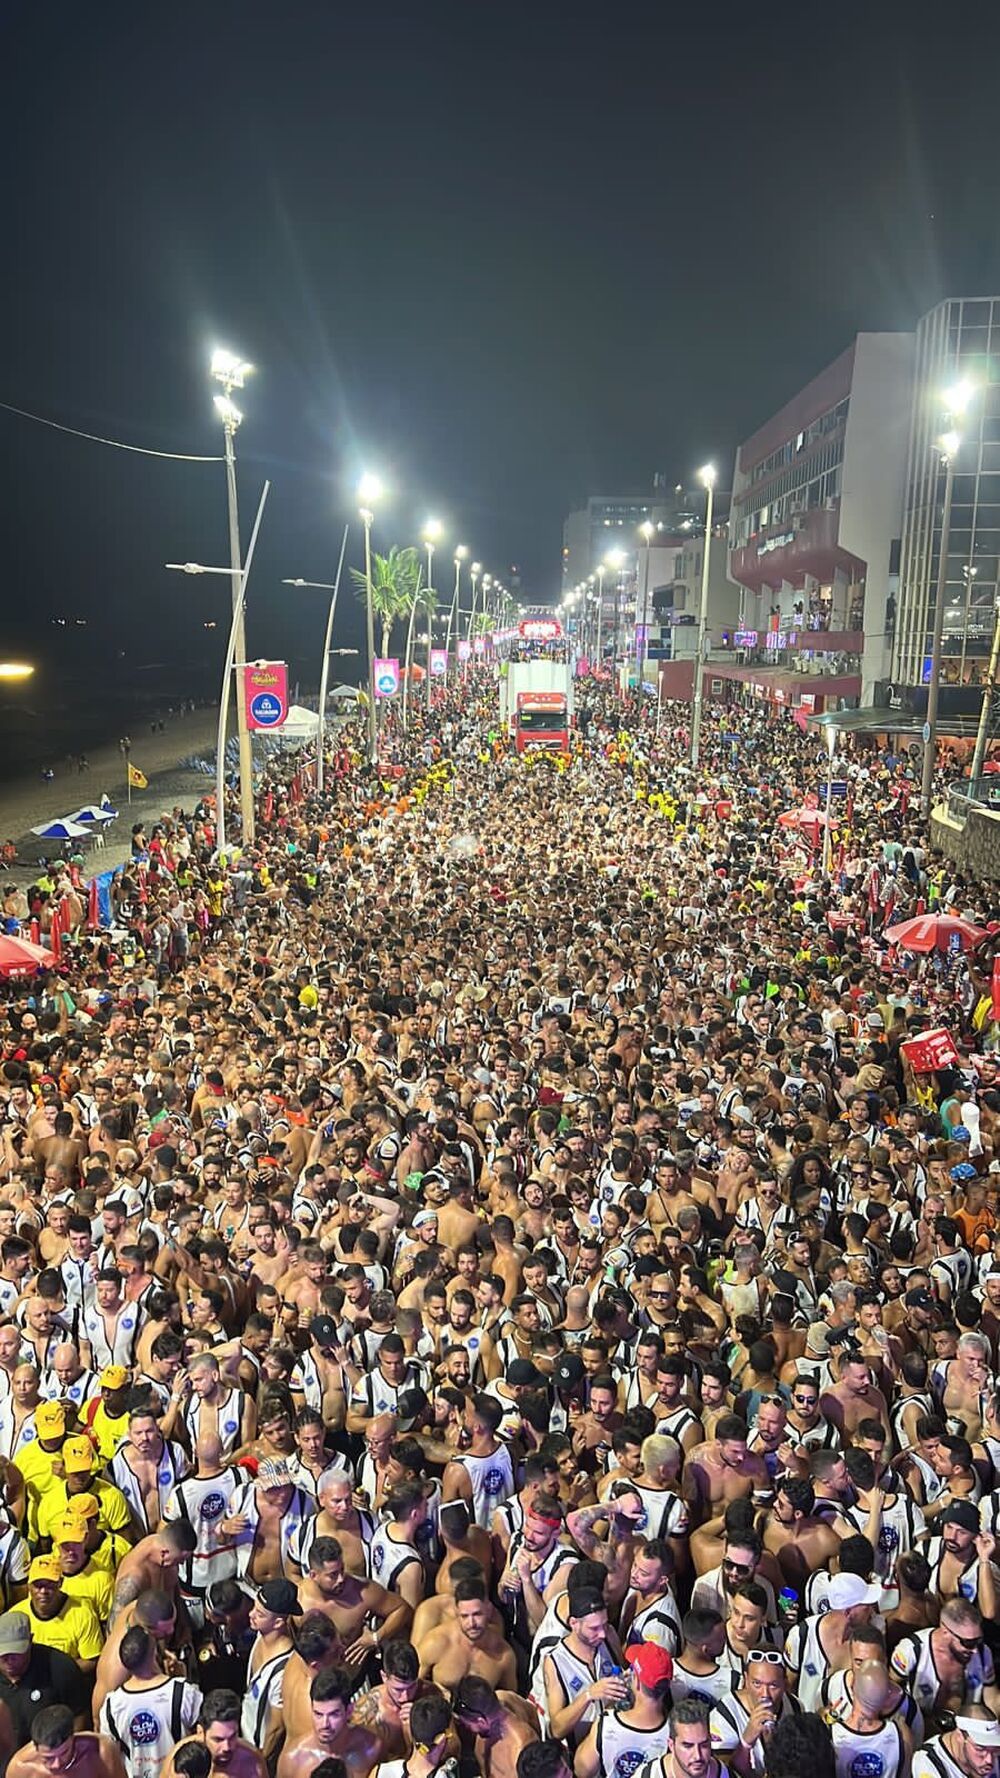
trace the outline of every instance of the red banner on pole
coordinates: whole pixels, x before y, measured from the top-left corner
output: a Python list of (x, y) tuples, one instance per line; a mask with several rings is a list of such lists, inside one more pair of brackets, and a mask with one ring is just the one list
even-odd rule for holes
[(243, 666), (244, 686), (248, 728), (255, 731), (276, 730), (284, 724), (288, 713), (288, 670), (285, 662), (259, 662)]

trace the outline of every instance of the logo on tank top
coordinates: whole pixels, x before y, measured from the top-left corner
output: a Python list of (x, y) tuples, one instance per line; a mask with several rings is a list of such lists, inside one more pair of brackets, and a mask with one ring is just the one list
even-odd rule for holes
[(638, 1750), (627, 1750), (618, 1756), (614, 1762), (613, 1771), (617, 1778), (631, 1778), (643, 1761), (643, 1753)]
[(483, 1492), (488, 1495), (497, 1495), (503, 1492), (506, 1482), (505, 1472), (497, 1466), (486, 1471), (482, 1481)]
[(224, 1514), (226, 1506), (225, 1496), (220, 1492), (216, 1491), (205, 1496), (202, 1501), (199, 1510), (200, 1518), (215, 1521)]
[(885, 1771), (885, 1761), (879, 1753), (872, 1751), (865, 1751), (852, 1756), (849, 1767), (850, 1778), (882, 1778)]
[(895, 1527), (890, 1524), (883, 1524), (880, 1531), (878, 1547), (882, 1551), (890, 1553), (896, 1549), (899, 1541), (899, 1536)]
[(373, 1570), (376, 1574), (380, 1573), (384, 1563), (384, 1550), (379, 1546), (374, 1546), (371, 1551), (371, 1561)]
[(158, 1739), (160, 1731), (160, 1724), (158, 1718), (150, 1711), (143, 1710), (138, 1712), (130, 1719), (128, 1731), (130, 1740), (139, 1745), (150, 1745)]
[(231, 1420), (224, 1423), (223, 1431), (226, 1436), (232, 1436), (236, 1434), (238, 1430), (236, 1421)]

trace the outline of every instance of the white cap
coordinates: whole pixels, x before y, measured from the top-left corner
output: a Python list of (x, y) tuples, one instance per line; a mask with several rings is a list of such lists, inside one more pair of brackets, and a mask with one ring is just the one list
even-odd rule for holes
[(987, 1719), (980, 1719), (964, 1716), (956, 1716), (956, 1726), (972, 1740), (975, 1745), (992, 1750), (1000, 1749), (1000, 1723), (995, 1718)]
[(876, 1586), (866, 1583), (861, 1577), (848, 1573), (838, 1573), (831, 1578), (828, 1590), (829, 1607), (834, 1610), (841, 1610), (863, 1605), (876, 1605), (880, 1599), (880, 1589)]

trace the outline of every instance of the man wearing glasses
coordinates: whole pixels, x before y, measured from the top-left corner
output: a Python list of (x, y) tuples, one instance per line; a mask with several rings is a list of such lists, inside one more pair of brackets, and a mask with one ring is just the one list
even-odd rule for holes
[(1000, 1690), (997, 1686), (992, 1656), (983, 1639), (983, 1620), (976, 1604), (956, 1597), (943, 1606), (938, 1627), (919, 1631), (900, 1640), (890, 1658), (890, 1670), (909, 1692), (923, 1714), (927, 1730), (933, 1732), (945, 1712), (958, 1712), (980, 1704), (1000, 1715)]
[(765, 1746), (776, 1721), (799, 1710), (797, 1704), (789, 1698), (783, 1655), (779, 1649), (754, 1648), (748, 1651), (742, 1684), (731, 1696), (716, 1703), (709, 1718), (713, 1752), (725, 1758), (730, 1770), (746, 1778), (763, 1771)]
[(839, 1431), (819, 1410), (819, 1385), (812, 1375), (799, 1374), (791, 1384), (791, 1404), (787, 1417), (787, 1432), (790, 1440), (795, 1446), (808, 1452), (817, 1449), (835, 1450), (841, 1446)]
[[(726, 1621), (730, 1619), (735, 1594), (742, 1586), (757, 1579), (763, 1550), (761, 1539), (755, 1530), (747, 1530), (727, 1536), (720, 1565), (699, 1576), (693, 1588), (691, 1604), (693, 1609), (718, 1611)], [(760, 1576), (760, 1582), (766, 1597), (766, 1619), (772, 1623), (777, 1621), (774, 1594), (769, 1582)]]

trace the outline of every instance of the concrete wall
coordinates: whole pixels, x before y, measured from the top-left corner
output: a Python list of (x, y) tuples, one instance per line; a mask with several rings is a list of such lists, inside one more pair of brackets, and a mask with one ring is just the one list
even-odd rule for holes
[(906, 460), (916, 336), (908, 333), (864, 333), (857, 336), (853, 377), (845, 438), (839, 517), (839, 545), (866, 564), (865, 641), (862, 663), (862, 702), (870, 702), (875, 681), (886, 676), (889, 659), (885, 620), (891, 541), (901, 535)]
[(1000, 881), (1000, 813), (973, 806), (963, 822), (955, 819), (943, 803), (933, 809), (930, 826), (931, 843), (963, 870), (983, 880)]

